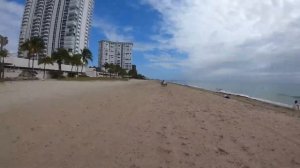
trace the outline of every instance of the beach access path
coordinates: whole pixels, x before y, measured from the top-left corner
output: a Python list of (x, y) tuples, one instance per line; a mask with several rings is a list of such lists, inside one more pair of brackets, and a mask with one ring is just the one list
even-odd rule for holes
[(33, 81), (0, 83), (0, 168), (122, 168), (236, 168), (300, 168), (300, 118), (296, 115), (291, 115), (281, 112), (281, 108), (270, 108), (247, 101), (240, 101), (236, 99), (226, 99), (221, 96), (208, 92), (172, 84), (161, 88), (159, 81), (97, 81), (85, 82), (63, 81)]

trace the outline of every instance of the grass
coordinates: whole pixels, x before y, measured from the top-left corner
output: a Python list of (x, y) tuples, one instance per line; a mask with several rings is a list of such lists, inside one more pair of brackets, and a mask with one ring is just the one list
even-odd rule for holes
[(86, 77), (70, 78), (71, 77), (67, 78), (60, 79), (58, 80), (65, 81), (127, 81), (130, 79), (126, 78), (116, 78), (100, 77), (96, 78), (95, 76), (95, 78), (91, 77)]

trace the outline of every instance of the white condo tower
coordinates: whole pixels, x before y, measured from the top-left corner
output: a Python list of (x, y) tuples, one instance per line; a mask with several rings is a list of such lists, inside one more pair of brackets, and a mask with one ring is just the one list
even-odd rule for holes
[(111, 64), (110, 63), (121, 66), (123, 69), (130, 70), (132, 69), (132, 53), (133, 43), (127, 42), (115, 42), (104, 40), (103, 40), (99, 42), (99, 60), (98, 64), (103, 70), (104, 68), (104, 64), (107, 63)]
[[(82, 48), (88, 47), (89, 32), (91, 25), (91, 20), (94, 4), (94, 0), (26, 0), (26, 3), (22, 21), (21, 32), (20, 30), (19, 46), (23, 44), (25, 41), (31, 37), (35, 37), (39, 36), (43, 39), (47, 49), (44, 50), (44, 54), (49, 56), (58, 48), (63, 48), (67, 49), (70, 53), (75, 54), (81, 52)], [(25, 53), (19, 52), (19, 57), (26, 57)]]

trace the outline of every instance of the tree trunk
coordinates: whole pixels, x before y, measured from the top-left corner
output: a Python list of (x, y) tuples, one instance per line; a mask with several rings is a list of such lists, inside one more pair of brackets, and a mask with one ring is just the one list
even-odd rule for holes
[(34, 69), (34, 57), (32, 60), (32, 72)]
[[(0, 59), (0, 80), (2, 77), (2, 68), (4, 73), (4, 60), (2, 63)], [(2, 51), (3, 47), (1, 43), (0, 46), (1, 44), (0, 51)], [(4, 78), (4, 77), (3, 76), (3, 78)]]
[[(1, 61), (0, 64), (0, 80), (2, 77), (1, 73), (2, 75), (2, 69), (3, 65)], [(4, 72), (4, 67), (3, 70)]]
[(78, 69), (79, 71), (78, 65), (76, 70), (77, 72), (76, 79), (78, 76)]
[(32, 77), (34, 77), (34, 57), (33, 55), (32, 62)]
[(45, 72), (46, 64), (44, 64), (44, 70), (43, 79), (45, 79)]
[(2, 70), (2, 74), (0, 74), (1, 75), (2, 75), (3, 80), (5, 77), (4, 78), (5, 73), (4, 75), (5, 71), (5, 65), (4, 56), (2, 59), (2, 68), (3, 66)]
[(73, 66), (72, 64), (71, 71), (72, 73), (73, 67)]
[(58, 63), (59, 69), (60, 73), (61, 71), (61, 63)]
[(82, 63), (81, 72), (82, 74), (83, 69), (83, 65)]

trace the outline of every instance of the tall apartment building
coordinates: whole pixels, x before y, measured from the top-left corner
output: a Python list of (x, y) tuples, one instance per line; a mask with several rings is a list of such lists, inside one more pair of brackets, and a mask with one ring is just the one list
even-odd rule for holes
[(123, 69), (131, 70), (132, 68), (132, 53), (133, 43), (123, 42), (114, 42), (103, 40), (99, 42), (99, 61), (98, 65), (103, 69), (103, 65), (106, 63), (112, 63), (116, 65), (120, 65)]
[[(50, 55), (58, 48), (65, 48), (71, 53), (75, 54), (81, 52), (82, 48), (88, 47), (89, 32), (91, 25), (91, 20), (94, 4), (94, 0), (26, 0), (25, 10), (24, 11), (21, 28), (19, 40), (19, 46), (23, 44), (29, 38), (38, 36), (42, 38), (46, 46), (43, 54)], [(22, 52), (19, 52), (19, 57), (26, 57), (26, 53)]]

